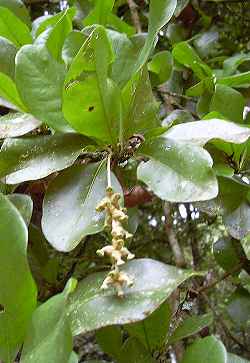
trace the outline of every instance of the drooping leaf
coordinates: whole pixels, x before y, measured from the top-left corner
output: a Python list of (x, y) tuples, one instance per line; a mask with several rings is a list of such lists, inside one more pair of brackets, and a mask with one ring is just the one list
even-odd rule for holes
[(216, 84), (215, 91), (210, 104), (210, 111), (215, 111), (221, 113), (227, 119), (237, 122), (241, 123), (243, 119), (243, 112), (245, 105), (245, 100), (243, 96), (237, 91), (230, 87), (220, 84)]
[(0, 237), (1, 241), (0, 246), (0, 303), (3, 309), (0, 314), (0, 359), (7, 363), (12, 363), (23, 341), (31, 315), (36, 305), (36, 288), (29, 269), (26, 253), (28, 238), (27, 228), (21, 215), (15, 207), (6, 196), (0, 193), (0, 212), (1, 216), (0, 231)]
[(17, 16), (21, 20), (28, 26), (30, 26), (31, 22), (30, 18), (29, 13), (22, 0), (0, 0), (0, 5), (1, 7), (5, 7), (7, 8)]
[(61, 109), (62, 88), (63, 88), (65, 73), (65, 66), (56, 62), (49, 53), (45, 46), (33, 45), (29, 45), (21, 48), (16, 57), (16, 81), (17, 87), (23, 101), (28, 108), (30, 113), (34, 115), (39, 120), (47, 124), (54, 129), (60, 131), (70, 131), (70, 128), (64, 119)]
[(11, 78), (13, 79), (14, 78), (15, 70), (15, 58), (17, 51), (17, 49), (13, 43), (12, 43), (7, 39), (1, 36), (0, 37), (0, 72), (5, 74)]
[(139, 149), (139, 153), (151, 158), (148, 162), (140, 164), (137, 170), (137, 175), (139, 179), (146, 183), (155, 194), (162, 199), (174, 202), (186, 202), (212, 199), (216, 197), (218, 193), (218, 185), (212, 167), (213, 162), (209, 154), (203, 149), (198, 146), (190, 144), (186, 144), (162, 138), (157, 138), (146, 143)]
[(31, 323), (27, 337), (25, 340), (21, 358), (21, 363), (31, 363), (35, 362), (40, 363), (48, 362), (59, 363), (68, 363), (73, 349), (73, 343), (69, 319), (66, 313), (67, 309), (67, 304), (69, 296), (74, 290), (76, 286), (77, 281), (71, 278), (62, 293), (54, 296), (46, 302), (38, 307), (33, 314)]
[(246, 72), (234, 75), (220, 78), (218, 80), (218, 84), (220, 84), (232, 87), (236, 87), (249, 86), (250, 84), (250, 71)]
[(15, 194), (10, 194), (7, 196), (8, 198), (11, 202), (18, 210), (27, 226), (29, 225), (31, 220), (33, 209), (33, 202), (30, 196), (24, 194), (20, 194), (14, 193)]
[(178, 141), (197, 144), (203, 146), (209, 141), (215, 139), (220, 139), (231, 143), (240, 144), (246, 142), (250, 136), (250, 128), (239, 125), (235, 123), (223, 120), (217, 119), (208, 119), (210, 120), (205, 120), (190, 122), (185, 123), (177, 125), (168, 130), (164, 135), (166, 138)]
[(9, 138), (20, 136), (24, 135), (37, 128), (40, 126), (41, 122), (36, 119), (32, 115), (23, 113), (9, 113), (8, 115), (0, 117), (0, 139)]
[(167, 334), (168, 336), (168, 331), (170, 324), (172, 312), (169, 304), (167, 302), (163, 304), (148, 317), (144, 320), (133, 324), (126, 325), (125, 329), (129, 332), (130, 336), (135, 337), (150, 351), (153, 351), (162, 347), (166, 340)]
[(118, 132), (121, 120), (121, 101), (120, 92), (117, 86), (108, 77), (109, 66), (112, 61), (113, 57), (111, 46), (104, 28), (99, 25), (91, 34), (82, 47), (72, 63), (67, 75), (64, 93), (63, 111), (66, 119), (77, 131), (85, 135), (94, 137), (105, 142), (116, 144), (117, 142)]
[(30, 34), (29, 29), (26, 24), (21, 21), (18, 17), (7, 8), (1, 6), (1, 3), (0, 5), (0, 36), (6, 38), (16, 45), (17, 47), (21, 47), (23, 45), (28, 44), (32, 42), (32, 38)]
[(231, 213), (228, 214), (224, 216), (224, 222), (228, 231), (233, 238), (240, 240), (247, 236), (250, 231), (250, 206), (248, 201), (245, 201), (236, 209)]
[(136, 322), (144, 319), (160, 306), (179, 285), (188, 278), (192, 276), (193, 272), (181, 270), (169, 265), (166, 265), (160, 262), (149, 259), (139, 259), (127, 263), (123, 269), (129, 275), (134, 278), (134, 285), (130, 288), (124, 289), (125, 295), (123, 299), (117, 297), (116, 293), (110, 289), (103, 291), (99, 289), (106, 275), (104, 272), (94, 274), (81, 281), (71, 298), (68, 312), (71, 318), (73, 334), (78, 334), (99, 329), (106, 326), (113, 325), (121, 325)]
[[(100, 232), (104, 226), (104, 215), (96, 211), (97, 204), (105, 197), (107, 184), (107, 178), (106, 163), (103, 161), (99, 163), (90, 164), (85, 166), (75, 166), (60, 174), (50, 185), (46, 194), (44, 201), (42, 224), (43, 233), (49, 242), (59, 251), (70, 251), (76, 247), (85, 236)], [(113, 187), (117, 192), (122, 193), (121, 187), (113, 175)]]
[(227, 363), (227, 353), (225, 348), (222, 342), (218, 340), (215, 336), (210, 336), (202, 339), (197, 339), (192, 345), (188, 347), (185, 353), (182, 362), (183, 363)]
[(172, 72), (173, 66), (173, 59), (172, 54), (168, 51), (161, 51), (163, 52), (156, 53), (148, 64), (148, 70), (151, 72), (152, 78), (155, 84), (161, 84), (167, 81), (170, 77)]
[(6, 184), (17, 184), (29, 180), (35, 180), (40, 179), (49, 175), (56, 171), (64, 169), (72, 165), (77, 158), (84, 150), (89, 143), (89, 140), (80, 135), (72, 133), (66, 134), (55, 134), (55, 135), (20, 138), (6, 139), (2, 147), (0, 154), (0, 177), (5, 177)]
[(170, 337), (168, 341), (169, 344), (171, 344), (177, 341), (178, 341), (195, 334), (202, 330), (204, 328), (212, 324), (213, 320), (213, 315), (210, 313), (199, 316), (192, 316), (187, 318), (178, 326)]

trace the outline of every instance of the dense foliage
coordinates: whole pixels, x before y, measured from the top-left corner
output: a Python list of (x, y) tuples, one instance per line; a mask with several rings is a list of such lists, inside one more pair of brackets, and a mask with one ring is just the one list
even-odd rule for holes
[[(169, 0), (98, 0), (42, 1), (0, 0), (0, 177), (0, 360), (4, 363), (77, 363), (82, 348), (73, 341), (76, 336), (94, 333), (104, 359), (122, 363), (180, 362), (185, 363), (245, 363), (250, 357), (250, 250), (249, 246), (250, 234), (250, 130), (249, 125), (250, 55), (249, 51), (250, 7), (244, 2)], [(89, 361), (84, 355), (82, 362), (101, 363), (105, 361)]]

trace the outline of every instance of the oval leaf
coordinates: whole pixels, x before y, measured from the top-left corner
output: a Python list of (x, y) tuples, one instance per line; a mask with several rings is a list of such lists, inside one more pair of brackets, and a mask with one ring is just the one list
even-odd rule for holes
[(72, 330), (74, 335), (91, 331), (107, 326), (128, 324), (142, 320), (159, 307), (182, 282), (193, 275), (193, 272), (179, 269), (173, 266), (167, 265), (157, 261), (149, 259), (140, 259), (129, 262), (125, 265), (123, 269), (127, 273), (134, 278), (134, 285), (130, 288), (124, 289), (125, 295), (123, 299), (117, 297), (116, 293), (110, 289), (104, 291), (100, 289), (103, 281), (106, 276), (106, 272), (97, 273), (89, 276), (79, 283), (78, 287), (71, 297), (69, 307), (69, 312), (72, 324)]
[[(97, 204), (105, 197), (107, 184), (107, 180), (106, 161), (99, 162), (101, 163), (90, 164), (86, 166), (75, 166), (60, 174), (50, 185), (45, 196), (43, 209), (42, 226), (43, 232), (47, 239), (57, 250), (67, 252), (75, 248), (85, 236), (100, 232), (104, 226), (104, 215), (96, 211)], [(113, 177), (112, 184), (115, 190), (122, 194), (122, 190), (117, 180)]]
[(150, 158), (150, 161), (140, 164), (137, 170), (137, 175), (139, 179), (146, 183), (155, 194), (162, 199), (174, 202), (187, 202), (212, 199), (216, 197), (218, 193), (218, 187), (216, 178), (212, 169), (212, 160), (207, 151), (195, 145), (178, 143), (172, 140), (167, 140), (163, 138), (158, 138), (145, 144), (139, 150), (140, 153)]
[(43, 178), (55, 172), (71, 166), (78, 157), (84, 150), (89, 141), (82, 136), (72, 133), (67, 134), (57, 134), (53, 135), (14, 139), (6, 139), (2, 147), (0, 154), (0, 177), (5, 177), (5, 182), (8, 184), (17, 184), (29, 180), (35, 180)]
[(37, 128), (41, 125), (41, 122), (39, 121), (31, 115), (29, 114), (15, 113), (11, 113), (5, 116), (1, 117), (0, 118), (0, 138), (2, 139), (6, 138), (10, 138), (24, 135)]

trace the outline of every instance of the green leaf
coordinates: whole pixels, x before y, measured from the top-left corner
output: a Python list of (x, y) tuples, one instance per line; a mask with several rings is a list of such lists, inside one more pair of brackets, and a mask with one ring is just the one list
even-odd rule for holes
[(116, 0), (96, 0), (94, 9), (92, 10), (84, 20), (83, 23), (86, 26), (95, 24), (99, 24), (105, 26), (107, 23), (109, 14), (110, 14), (113, 8), (115, 1)]
[(125, 341), (122, 351), (120, 362), (123, 363), (135, 363), (133, 362), (140, 363), (156, 363), (156, 362), (153, 358), (150, 353), (145, 347), (138, 339), (134, 338), (130, 338)]
[(73, 341), (71, 332), (69, 319), (66, 313), (69, 296), (75, 288), (77, 280), (71, 279), (62, 293), (54, 296), (37, 308), (33, 314), (31, 323), (27, 337), (25, 340), (21, 358), (21, 363), (42, 363), (46, 362), (61, 363), (69, 363), (70, 356), (73, 348)]
[(227, 353), (225, 348), (221, 341), (220, 341), (214, 336), (210, 336), (202, 339), (197, 339), (192, 345), (188, 347), (185, 353), (182, 362), (183, 363), (227, 363)]
[(72, 352), (70, 356), (69, 362), (67, 363), (78, 363), (79, 360), (77, 354), (74, 352)]
[(62, 58), (68, 68), (70, 66), (73, 60), (81, 48), (83, 44), (86, 40), (87, 38), (82, 32), (74, 30), (70, 33), (67, 36), (63, 45), (62, 52)]
[(8, 198), (11, 202), (17, 209), (23, 218), (23, 219), (27, 226), (29, 225), (31, 220), (33, 209), (33, 202), (30, 196), (23, 194), (18, 194), (14, 193), (16, 194), (11, 194), (7, 196)]
[(7, 107), (17, 110), (23, 111), (26, 112), (27, 110), (26, 106), (25, 106), (20, 98), (18, 91), (15, 84), (11, 78), (5, 74), (4, 73), (0, 73), (0, 96), (3, 100), (3, 101), (7, 101), (7, 103), (4, 102), (0, 99), (0, 104), (2, 104)]
[(2, 147), (0, 154), (0, 177), (6, 176), (5, 180), (7, 184), (16, 184), (24, 181), (41, 179), (51, 174), (56, 171), (62, 170), (72, 165), (77, 158), (84, 150), (88, 144), (89, 140), (80, 135), (70, 133), (66, 134), (55, 134), (55, 135), (20, 138), (16, 139), (6, 139)]
[(250, 136), (250, 128), (239, 125), (235, 123), (219, 119), (208, 119), (210, 120), (205, 120), (190, 122), (185, 123), (174, 126), (167, 131), (163, 136), (167, 138), (175, 141), (198, 144), (202, 146), (211, 140), (216, 139), (220, 139), (231, 143), (240, 144), (246, 142)]
[(115, 360), (119, 362), (121, 357), (121, 352), (123, 341), (122, 332), (120, 327), (116, 326), (108, 326), (106, 327), (101, 329), (97, 331), (95, 335), (96, 337), (97, 342), (101, 348), (103, 352), (104, 352), (115, 359)]
[(250, 84), (250, 71), (246, 72), (226, 77), (219, 78), (217, 82), (220, 84), (232, 87), (238, 87), (249, 86)]
[(108, 26), (117, 31), (121, 33), (125, 33), (129, 36), (131, 36), (135, 34), (135, 32), (136, 32), (134, 27), (128, 24), (120, 18), (114, 14), (113, 13), (109, 13), (111, 14), (108, 14), (107, 19)]
[(244, 329), (249, 329), (250, 323), (250, 293), (246, 290), (242, 288), (238, 288), (230, 297), (229, 301), (226, 308), (227, 311), (234, 324), (239, 328)]
[(217, 84), (215, 88), (215, 91), (210, 104), (210, 112), (215, 111), (221, 113), (227, 119), (237, 122), (241, 123), (243, 120), (243, 113), (245, 105), (245, 100), (243, 96), (237, 91), (225, 85)]
[(181, 42), (176, 44), (174, 48), (172, 53), (174, 58), (180, 63), (191, 69), (196, 75), (199, 79), (203, 79), (207, 77), (208, 76), (212, 76), (212, 71), (201, 59), (195, 51), (188, 43), (189, 42)]
[(32, 43), (32, 38), (30, 34), (29, 30), (26, 24), (25, 24), (13, 13), (8, 9), (4, 7), (3, 8), (0, 3), (0, 36), (6, 38), (16, 45), (17, 47), (21, 47), (22, 45)]
[(70, 128), (65, 121), (61, 110), (62, 104), (62, 92), (65, 74), (65, 66), (56, 62), (49, 53), (46, 47), (37, 45), (28, 45), (21, 48), (16, 57), (16, 79), (17, 87), (23, 101), (28, 108), (30, 113), (34, 115), (39, 120), (46, 123), (55, 130), (62, 131), (70, 131)]
[(148, 35), (144, 46), (134, 67), (134, 73), (136, 73), (146, 62), (154, 45), (157, 38), (157, 34), (164, 25), (167, 24), (173, 15), (177, 4), (177, 0), (155, 0), (150, 2), (149, 16)]
[(216, 178), (212, 169), (213, 162), (209, 154), (203, 149), (198, 146), (190, 144), (185, 144), (162, 138), (157, 138), (146, 143), (139, 149), (139, 153), (149, 157), (150, 161), (140, 164), (137, 170), (138, 179), (146, 183), (155, 194), (162, 199), (174, 202), (186, 202), (212, 199), (216, 197), (218, 193), (218, 188)]
[(30, 114), (18, 113), (10, 113), (5, 116), (0, 117), (0, 139), (15, 137), (24, 135), (37, 128), (40, 126), (41, 122), (36, 119), (31, 115)]
[[(85, 236), (100, 232), (104, 227), (104, 214), (96, 211), (96, 205), (106, 196), (107, 178), (106, 164), (103, 160), (102, 162), (91, 164), (84, 166), (75, 166), (60, 174), (50, 185), (45, 196), (43, 209), (42, 226), (43, 232), (48, 241), (59, 251), (70, 251), (76, 247)], [(116, 191), (122, 194), (121, 186), (113, 175), (113, 186)]]
[(0, 0), (0, 6), (2, 7), (6, 7), (25, 23), (26, 23), (27, 26), (30, 26), (31, 24), (29, 13), (22, 0)]
[(153, 81), (157, 84), (161, 84), (167, 81), (170, 77), (172, 72), (173, 66), (173, 59), (172, 54), (168, 51), (161, 51), (163, 52), (156, 53), (148, 64), (148, 70), (151, 72)]
[(223, 237), (225, 238), (221, 238), (213, 244), (213, 254), (217, 263), (226, 271), (231, 271), (236, 267), (240, 265), (241, 261), (241, 257), (239, 249), (240, 245), (239, 242), (229, 237)]
[(7, 39), (0, 36), (0, 72), (5, 74), (8, 76), (13, 79), (15, 74), (15, 58), (17, 51), (17, 49), (13, 43), (12, 43)]
[(213, 320), (213, 315), (210, 313), (199, 316), (194, 316), (188, 317), (178, 326), (170, 337), (168, 341), (169, 345), (177, 341), (181, 340), (190, 336), (196, 334), (204, 328), (212, 324)]
[(135, 133), (144, 133), (149, 130), (155, 127), (159, 126), (158, 115), (158, 105), (154, 98), (149, 78), (147, 69), (145, 68), (139, 72), (129, 81), (124, 89), (122, 94), (124, 109), (124, 118), (123, 133), (126, 138), (130, 137)]
[(109, 66), (113, 59), (113, 55), (110, 43), (104, 28), (98, 25), (86, 41), (77, 55), (72, 64), (67, 75), (66, 83), (64, 93), (63, 111), (66, 119), (77, 131), (85, 135), (95, 137), (103, 142), (115, 144), (117, 143), (118, 130), (121, 122), (121, 101), (120, 92), (117, 86), (108, 77)]
[(12, 363), (23, 341), (31, 315), (36, 305), (36, 288), (30, 272), (27, 260), (26, 252), (28, 240), (28, 234), (26, 225), (21, 215), (15, 207), (6, 196), (0, 194), (0, 212), (1, 216), (0, 231), (0, 264), (1, 268), (0, 279), (0, 303), (4, 310), (0, 314), (0, 359), (7, 363)]
[(47, 47), (52, 55), (56, 61), (61, 62), (62, 62), (62, 51), (65, 40), (67, 36), (72, 30), (72, 18), (73, 14), (71, 9), (69, 9), (65, 11), (65, 12), (56, 24), (52, 30), (49, 35), (46, 43)]
[(227, 363), (249, 363), (249, 361), (234, 354), (228, 353), (227, 356)]
[(194, 274), (192, 272), (178, 269), (174, 266), (166, 265), (160, 262), (149, 259), (139, 259), (127, 263), (122, 269), (127, 273), (134, 278), (134, 285), (130, 288), (124, 288), (125, 295), (122, 299), (118, 297), (115, 292), (110, 289), (104, 291), (100, 289), (103, 281), (106, 276), (106, 272), (95, 273), (80, 282), (71, 299), (68, 313), (70, 314), (73, 334), (78, 334), (99, 329), (106, 326), (113, 325), (121, 325), (136, 322), (144, 319), (160, 306), (181, 283)]
[(134, 324), (126, 325), (125, 328), (129, 333), (129, 335), (138, 339), (149, 351), (153, 351), (162, 347), (166, 340), (167, 334), (168, 336), (168, 331), (170, 324), (172, 312), (169, 304), (167, 302), (163, 304), (149, 316), (149, 317), (142, 321), (138, 322)]

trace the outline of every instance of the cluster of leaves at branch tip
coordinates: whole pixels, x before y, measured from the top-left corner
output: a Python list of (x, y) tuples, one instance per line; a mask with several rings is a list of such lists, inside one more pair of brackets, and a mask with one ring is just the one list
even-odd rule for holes
[(133, 235), (124, 228), (123, 224), (128, 222), (127, 210), (121, 207), (119, 202), (121, 198), (121, 194), (113, 191), (112, 187), (108, 186), (106, 192), (106, 197), (97, 205), (96, 210), (99, 212), (106, 211), (105, 223), (105, 227), (110, 233), (112, 237), (112, 245), (108, 245), (97, 251), (97, 255), (103, 257), (106, 255), (110, 257), (112, 265), (111, 270), (103, 282), (101, 289), (107, 289), (110, 287), (114, 287), (119, 297), (123, 297), (124, 293), (123, 289), (125, 286), (130, 287), (133, 285), (133, 278), (129, 276), (124, 272), (120, 271), (119, 267), (124, 264), (126, 260), (130, 260), (135, 257), (125, 246), (126, 240), (131, 239)]

